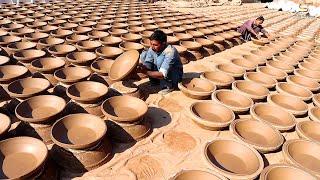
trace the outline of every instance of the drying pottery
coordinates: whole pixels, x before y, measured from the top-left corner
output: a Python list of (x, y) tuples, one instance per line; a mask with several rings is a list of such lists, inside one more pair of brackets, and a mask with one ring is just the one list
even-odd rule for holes
[(135, 26), (129, 26), (128, 31), (131, 33), (139, 34), (139, 33), (144, 31), (147, 29), (145, 27)]
[(88, 36), (92, 39), (99, 39), (100, 38), (109, 36), (109, 33), (107, 32), (95, 30), (94, 30), (90, 32), (89, 31)]
[(58, 26), (62, 29), (68, 30), (72, 30), (74, 28), (78, 27), (78, 24), (74, 23), (65, 23)]
[(30, 49), (28, 50), (24, 50), (17, 52), (13, 54), (13, 57), (19, 61), (25, 63), (29, 63), (34, 60), (42, 57), (46, 55), (46, 52), (45, 52), (41, 50), (36, 50)]
[(62, 45), (55, 45), (48, 48), (48, 52), (55, 56), (60, 57), (64, 57), (67, 55), (65, 54), (71, 53), (75, 51), (76, 51), (76, 47), (75, 47), (71, 45), (64, 45), (60, 44)]
[(115, 96), (108, 99), (102, 104), (102, 111), (105, 116), (109, 119), (117, 122), (121, 122), (126, 123), (139, 121), (146, 113), (148, 109), (148, 107), (146, 103), (138, 98), (137, 98), (130, 96), (124, 95), (126, 96)]
[(207, 144), (205, 148), (205, 156), (210, 165), (220, 174), (230, 179), (255, 179), (259, 175), (262, 170), (264, 165), (263, 160), (260, 154), (254, 149), (249, 146), (234, 140), (224, 139), (216, 139)]
[(72, 85), (67, 88), (66, 93), (71, 99), (77, 102), (85, 104), (90, 104), (98, 102), (102, 100), (104, 96), (108, 93), (108, 87), (105, 85), (101, 83), (92, 81), (81, 81), (83, 82), (78, 82)]
[(257, 64), (251, 61), (245, 59), (239, 58), (235, 59), (233, 59), (232, 58), (231, 63), (244, 69), (247, 71), (254, 71), (256, 69), (257, 65)]
[(40, 39), (37, 45), (37, 49), (45, 49), (51, 46), (62, 44), (65, 42), (63, 39), (58, 38), (48, 37), (50, 38)]
[(260, 72), (247, 72), (246, 74), (245, 72), (244, 79), (248, 81), (252, 81), (260, 84), (267, 88), (271, 88), (275, 87), (275, 86), (277, 83), (276, 79), (272, 78), (272, 77)]
[(0, 36), (0, 46), (4, 47), (11, 43), (21, 41), (21, 38), (17, 36), (14, 36), (6, 35), (4, 36)]
[(43, 58), (37, 59), (31, 62), (31, 67), (37, 71), (45, 73), (52, 73), (56, 70), (63, 67), (65, 65), (65, 61), (63, 59), (57, 58), (47, 57), (49, 58)]
[(226, 107), (225, 106), (208, 101), (203, 101), (205, 102), (198, 102), (194, 103), (190, 106), (189, 113), (192, 119), (196, 124), (205, 129), (212, 130), (219, 130), (229, 126), (229, 125), (235, 118), (233, 111)]
[(24, 27), (24, 28), (12, 30), (11, 33), (12, 35), (19, 36), (23, 36), (27, 34), (34, 33), (35, 31), (35, 30), (30, 28)]
[(26, 41), (24, 42), (17, 42), (8, 44), (6, 49), (5, 49), (9, 56), (10, 55), (11, 55), (15, 53), (16, 52), (24, 50), (32, 49), (36, 47), (36, 43)]
[(90, 40), (87, 40), (83, 41), (77, 42), (76, 46), (79, 51), (94, 51), (98, 48), (102, 46), (102, 45), (103, 44), (98, 41)]
[(65, 109), (66, 103), (64, 99), (57, 96), (51, 95), (42, 95), (38, 96), (35, 96), (23, 101), (16, 107), (15, 112), (16, 115), (20, 120), (25, 121), (31, 123), (43, 123), (50, 122), (56, 119), (60, 113)]
[(140, 41), (140, 45), (141, 44), (146, 48), (144, 49), (149, 49), (150, 45), (150, 39), (143, 39)]
[(109, 30), (112, 26), (105, 24), (98, 24), (92, 27), (94, 30), (101, 31), (105, 32), (105, 31)]
[(27, 74), (28, 73), (28, 69), (23, 66), (15, 65), (3, 65), (5, 66), (0, 66), (0, 84), (8, 84), (13, 81), (17, 79), (21, 78)]
[(297, 75), (313, 79), (317, 81), (318, 82), (320, 82), (320, 71), (315, 71), (303, 69), (295, 69), (294, 72), (295, 75)]
[(261, 49), (250, 51), (251, 54), (258, 56), (264, 59), (272, 59), (273, 56), (275, 52), (270, 48), (266, 49), (268, 50)]
[(178, 85), (179, 89), (187, 96), (194, 99), (205, 99), (209, 98), (213, 91), (214, 92), (216, 90), (216, 86), (214, 84), (207, 80), (198, 78), (194, 78), (192, 79), (183, 79)]
[(309, 109), (308, 114), (309, 118), (313, 121), (315, 121), (320, 122), (320, 108), (318, 107), (313, 107)]
[(46, 159), (48, 155), (48, 150), (45, 144), (39, 140), (31, 137), (21, 136), (23, 137), (16, 137), (7, 139), (0, 142), (0, 149), (3, 154), (1, 157), (1, 162), (3, 162), (0, 177), (2, 179), (32, 179), (41, 172), (44, 166)]
[(108, 46), (118, 46), (122, 41), (123, 40), (119, 37), (109, 36), (101, 38), (100, 37), (100, 41), (103, 45)]
[(103, 76), (107, 76), (109, 73), (111, 67), (114, 62), (114, 60), (108, 59), (101, 59), (103, 60), (98, 60), (92, 63), (91, 65), (91, 69), (95, 72)]
[(93, 29), (89, 27), (78, 26), (78, 27), (72, 29), (73, 32), (77, 34), (86, 34), (92, 31)]
[(283, 82), (281, 83), (277, 83), (276, 88), (276, 89), (279, 93), (291, 96), (297, 97), (305, 101), (310, 101), (313, 96), (312, 92), (306, 88), (301, 86), (296, 85), (289, 83)]
[(236, 80), (230, 75), (226, 73), (219, 71), (211, 71), (209, 72), (205, 72), (200, 75), (200, 78), (206, 79), (210, 81), (219, 89), (227, 88), (230, 87), (232, 82)]
[(127, 51), (132, 50), (136, 50), (140, 52), (144, 49), (144, 46), (139, 43), (131, 42), (123, 42), (119, 44), (119, 46), (122, 50)]
[(140, 41), (142, 38), (143, 37), (137, 34), (129, 33), (121, 35), (121, 39), (122, 37), (123, 41), (132, 42), (140, 42)]
[(144, 38), (150, 38), (150, 37), (153, 33), (153, 31), (145, 31), (138, 33)]
[(280, 56), (277, 56), (273, 57), (273, 60), (280, 62), (282, 62), (288, 64), (292, 66), (297, 66), (299, 62), (299, 60), (297, 59), (295, 59), (291, 57), (285, 56), (287, 55), (280, 54)]
[(269, 76), (270, 76), (275, 79), (279, 81), (280, 81), (284, 80), (287, 76), (287, 73), (284, 71), (276, 68), (265, 66), (261, 66), (257, 68), (257, 72), (260, 72)]
[(312, 99), (314, 105), (320, 107), (320, 95), (319, 94), (315, 94)]
[(222, 43), (226, 40), (224, 38), (218, 35), (208, 35), (208, 39), (215, 42), (216, 43)]
[(113, 36), (118, 36), (119, 37), (124, 34), (128, 33), (129, 31), (124, 29), (120, 29), (112, 28), (113, 29), (109, 29), (108, 32), (109, 33)]
[(255, 63), (259, 65), (264, 65), (266, 63), (266, 59), (265, 59), (262, 57), (256, 55), (250, 54), (246, 54), (248, 55), (243, 55), (243, 58), (250, 61)]
[(51, 36), (58, 38), (65, 38), (65, 37), (73, 34), (74, 33), (70, 30), (58, 29), (54, 31), (53, 31), (49, 34), (51, 34)]
[(105, 46), (107, 47), (101, 47), (97, 49), (95, 50), (97, 51), (95, 51), (97, 55), (101, 57), (114, 59), (119, 56), (119, 55), (123, 53), (123, 50), (119, 48), (113, 47), (109, 47)]
[(79, 67), (68, 67), (66, 68), (60, 69), (54, 72), (54, 76), (57, 80), (65, 85), (69, 85), (86, 79), (90, 76), (91, 72), (91, 71), (85, 68)]
[(49, 33), (58, 29), (60, 28), (58, 26), (50, 25), (46, 25), (44, 26), (39, 27), (36, 29), (40, 32), (45, 33)]
[(319, 134), (320, 126), (320, 122), (314, 121), (302, 121), (298, 123), (297, 123), (296, 127), (296, 131), (300, 138), (305, 139), (316, 142), (320, 142), (320, 132)]
[(267, 98), (268, 103), (280, 107), (294, 115), (297, 116), (305, 115), (306, 114), (308, 110), (308, 106), (307, 105), (304, 101), (297, 97), (285, 95), (283, 94), (271, 94), (273, 95), (269, 95)]
[(267, 68), (268, 66), (285, 71), (287, 73), (292, 73), (294, 71), (294, 67), (291, 65), (284, 62), (278, 61), (268, 61), (266, 64)]
[(90, 38), (89, 36), (76, 34), (72, 34), (72, 35), (66, 37), (66, 41), (69, 43), (71, 43), (76, 44), (77, 42), (89, 40)]
[(10, 58), (6, 56), (1, 56), (0, 54), (0, 66), (6, 65), (6, 64), (10, 62)]
[(191, 180), (195, 179), (208, 180), (225, 180), (227, 179), (213, 172), (204, 171), (200, 170), (183, 170), (179, 172), (173, 177), (169, 179), (172, 180)]
[(105, 123), (103, 120), (96, 116), (88, 114), (81, 113), (79, 114), (74, 114), (66, 116), (54, 123), (51, 133), (51, 137), (54, 143), (59, 146), (64, 148), (79, 149), (84, 149), (92, 147), (98, 144), (106, 134), (107, 128)]
[(88, 52), (85, 51), (81, 52), (76, 52), (70, 53), (66, 56), (66, 60), (72, 64), (80, 66), (86, 66), (90, 64), (97, 58), (97, 55), (95, 53), (91, 52)]
[(319, 91), (320, 87), (320, 84), (316, 81), (310, 78), (302, 77), (304, 76), (291, 75), (286, 78), (286, 80), (288, 83), (296, 85), (307, 88), (308, 89), (313, 92), (315, 92)]
[(22, 28), (25, 26), (22, 24), (10, 23), (12, 24), (6, 24), (1, 26), (1, 28), (7, 31), (9, 31)]
[(220, 104), (224, 105), (232, 110), (236, 113), (242, 113), (248, 111), (249, 109), (253, 104), (253, 100), (243, 95), (237, 93), (231, 90), (216, 90), (212, 95), (212, 100)]
[(261, 101), (265, 99), (269, 93), (269, 90), (265, 87), (258, 83), (250, 81), (236, 81), (232, 83), (232, 90), (238, 93), (250, 98), (255, 102)]
[(13, 98), (24, 99), (40, 94), (44, 92), (50, 87), (50, 83), (48, 80), (41, 78), (26, 78), (24, 79), (20, 79), (13, 82), (9, 84), (7, 88), (8, 90), (8, 94)]
[(297, 139), (293, 139), (295, 140), (289, 140), (284, 143), (282, 150), (285, 161), (289, 163), (297, 166), (310, 173), (316, 175), (318, 179), (320, 176), (320, 172), (319, 167), (320, 160), (319, 153), (320, 149), (320, 145), (317, 143), (305, 140)]
[(306, 61), (307, 62), (300, 62), (298, 65), (299, 68), (302, 69), (310, 70), (315, 71), (320, 71), (320, 66), (316, 64), (312, 63), (310, 63)]
[(11, 126), (11, 121), (10, 117), (4, 114), (0, 113), (0, 117), (1, 121), (0, 126), (0, 137), (6, 134), (10, 128)]
[(193, 37), (191, 34), (187, 33), (176, 33), (173, 35), (181, 41), (187, 41), (192, 39)]
[(96, 25), (97, 23), (93, 21), (82, 21), (84, 22), (80, 22), (79, 25), (85, 27), (90, 27)]
[(273, 164), (268, 166), (261, 172), (259, 180), (272, 180), (280, 178), (285, 180), (296, 179), (312, 180), (316, 180), (317, 178), (304, 170), (295, 166), (283, 164)]
[(269, 43), (270, 42), (268, 38), (254, 39), (253, 37), (252, 41), (254, 44), (261, 45), (262, 46)]
[(231, 64), (220, 64), (215, 66), (216, 70), (223, 72), (232, 76), (237, 79), (241, 78), (245, 72), (245, 69), (235, 65)]
[(176, 44), (179, 44), (179, 39), (174, 36), (167, 36), (167, 43), (172, 45)]
[(181, 40), (180, 45), (185, 47), (186, 48), (191, 51), (195, 51), (200, 49), (202, 46), (200, 43), (193, 41), (182, 41)]
[(257, 121), (249, 118), (250, 119), (239, 119), (231, 123), (230, 128), (231, 133), (238, 139), (250, 145), (260, 152), (265, 153), (273, 151), (279, 149), (284, 142), (284, 138), (283, 137), (278, 130), (262, 122)]

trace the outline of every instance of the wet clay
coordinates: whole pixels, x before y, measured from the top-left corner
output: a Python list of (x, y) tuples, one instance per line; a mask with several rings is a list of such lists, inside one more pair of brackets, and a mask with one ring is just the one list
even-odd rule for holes
[(163, 140), (164, 138), (164, 143), (171, 149), (175, 151), (182, 152), (184, 152), (192, 150), (196, 145), (196, 140), (190, 135), (184, 132), (175, 131), (171, 131), (164, 134)]

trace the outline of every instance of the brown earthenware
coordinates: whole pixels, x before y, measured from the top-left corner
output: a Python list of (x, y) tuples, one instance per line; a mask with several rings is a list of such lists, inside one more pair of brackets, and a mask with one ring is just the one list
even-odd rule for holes
[(265, 99), (269, 93), (269, 91), (267, 88), (260, 84), (255, 82), (242, 80), (239, 81), (239, 80), (232, 83), (232, 90), (238, 93), (250, 98), (255, 102), (261, 101)]
[(265, 66), (261, 66), (257, 68), (257, 72), (260, 72), (266, 75), (270, 76), (275, 79), (279, 81), (283, 80), (288, 76), (286, 72), (282, 70), (276, 68)]
[(86, 66), (92, 63), (97, 57), (98, 56), (95, 53), (91, 52), (82, 51), (84, 52), (76, 52), (70, 53), (66, 56), (66, 60), (72, 64), (80, 66)]
[(92, 31), (93, 29), (89, 27), (78, 26), (78, 27), (72, 29), (73, 32), (77, 34), (86, 34)]
[(51, 32), (50, 35), (56, 38), (65, 38), (65, 37), (73, 34), (74, 33), (70, 30), (58, 29), (56, 30)]
[(117, 36), (120, 37), (120, 36), (129, 32), (128, 30), (123, 29), (111, 28), (113, 29), (109, 29), (108, 32), (109, 33), (113, 36)]
[(121, 39), (122, 37), (123, 41), (130, 42), (140, 42), (140, 41), (142, 38), (143, 37), (137, 34), (132, 33), (129, 33), (121, 35)]
[(271, 60), (273, 61), (268, 61), (266, 64), (267, 68), (268, 66), (285, 71), (287, 73), (292, 73), (294, 71), (294, 67), (291, 65), (287, 63), (279, 61), (277, 61)]
[(297, 179), (312, 180), (316, 180), (317, 178), (304, 170), (295, 166), (284, 164), (273, 164), (268, 166), (261, 172), (259, 180), (269, 180), (281, 178), (282, 179)]
[(172, 180), (190, 180), (194, 179), (209, 180), (227, 180), (224, 177), (219, 175), (214, 172), (205, 171), (201, 170), (183, 170), (179, 172), (173, 177), (169, 179)]
[(235, 58), (237, 59), (232, 59), (231, 62), (233, 64), (240, 67), (245, 69), (247, 71), (254, 71), (256, 69), (257, 65), (257, 64), (251, 61), (247, 60), (243, 58)]
[(65, 84), (73, 84), (73, 83), (81, 81), (86, 79), (90, 76), (91, 72), (91, 71), (85, 68), (79, 67), (68, 67), (66, 68), (60, 69), (54, 72), (54, 77), (59, 81)]
[(232, 82), (236, 81), (235, 80), (232, 76), (226, 73), (219, 71), (207, 71), (209, 72), (205, 72), (200, 75), (200, 78), (206, 79), (210, 81), (219, 89), (227, 88), (231, 86)]
[(71, 43), (75, 44), (81, 41), (85, 41), (90, 39), (90, 37), (85, 35), (73, 34), (71, 35), (66, 37), (66, 41), (69, 43)]
[(267, 97), (268, 104), (269, 103), (278, 107), (282, 108), (288, 112), (296, 116), (300, 116), (306, 114), (308, 110), (308, 106), (307, 105), (304, 101), (297, 97), (285, 95), (283, 94), (272, 94)]
[(19, 61), (25, 63), (29, 63), (34, 60), (45, 56), (47, 52), (40, 50), (28, 49), (30, 50), (22, 50), (18, 52), (15, 52), (13, 55), (14, 58)]
[(17, 42), (11, 43), (7, 45), (6, 52), (9, 54), (7, 55), (11, 55), (16, 52), (29, 49), (32, 49), (36, 47), (36, 43), (31, 42), (27, 41), (23, 41), (25, 42)]
[(65, 61), (63, 59), (57, 58), (53, 58), (49, 57), (47, 58), (43, 58), (37, 59), (31, 62), (31, 67), (37, 71), (45, 73), (52, 73), (56, 70), (63, 67), (65, 65)]
[(110, 34), (107, 32), (95, 30), (94, 30), (90, 32), (89, 31), (88, 36), (92, 39), (98, 39), (109, 36)]
[(11, 121), (10, 117), (5, 114), (1, 113), (0, 114), (0, 120), (1, 118), (0, 127), (0, 136), (4, 136), (7, 133), (11, 126)]
[(91, 64), (91, 69), (95, 72), (103, 76), (107, 76), (109, 73), (111, 67), (114, 62), (114, 60), (110, 59), (101, 59), (96, 61)]
[(48, 52), (57, 57), (65, 57), (68, 53), (72, 53), (72, 52), (76, 51), (76, 47), (71, 45), (66, 45), (60, 44), (62, 45), (55, 45), (48, 48)]
[(108, 87), (105, 85), (101, 83), (92, 81), (81, 81), (83, 82), (78, 82), (72, 85), (67, 88), (66, 93), (71, 99), (77, 102), (85, 104), (91, 104), (96, 103), (102, 100), (102, 99), (108, 92)]
[(235, 78), (241, 78), (245, 72), (245, 69), (235, 65), (231, 64), (218, 64), (220, 65), (216, 65), (216, 70), (223, 72), (232, 76)]
[(315, 71), (303, 69), (295, 69), (294, 72), (295, 75), (302, 76), (304, 77), (313, 79), (317, 81), (318, 82), (320, 82), (320, 71)]
[(242, 113), (248, 111), (249, 109), (253, 104), (253, 100), (243, 95), (237, 93), (231, 90), (216, 90), (212, 95), (212, 100), (220, 104), (224, 105), (232, 110), (236, 113)]
[(4, 47), (11, 43), (18, 42), (22, 40), (21, 38), (17, 36), (6, 35), (4, 36), (0, 36), (0, 46)]
[(101, 57), (114, 59), (123, 53), (123, 50), (119, 48), (114, 47), (110, 47), (106, 46), (105, 47), (101, 47), (97, 49), (95, 50), (97, 51), (95, 51), (97, 55)]
[(79, 51), (94, 51), (103, 45), (102, 44), (102, 43), (98, 41), (94, 40), (84, 40), (86, 41), (81, 41), (77, 42), (76, 46)]
[(191, 98), (198, 99), (205, 99), (209, 98), (212, 93), (216, 90), (216, 86), (212, 83), (209, 81), (205, 79), (195, 78), (191, 79), (183, 79), (178, 85), (179, 89), (187, 96)]
[(276, 89), (279, 93), (291, 96), (297, 97), (305, 101), (310, 101), (313, 96), (312, 92), (308, 89), (304, 87), (300, 86), (285, 82), (284, 82), (277, 83), (276, 88)]
[(46, 49), (51, 46), (62, 44), (65, 42), (63, 39), (58, 38), (48, 37), (49, 38), (41, 39), (40, 39), (37, 45), (37, 49)]
[(287, 82), (292, 84), (304, 87), (308, 89), (313, 92), (316, 92), (320, 90), (320, 84), (316, 81), (310, 78), (306, 78), (301, 76), (294, 75), (291, 75), (286, 78), (286, 80)]
[(140, 52), (144, 49), (144, 46), (139, 43), (131, 42), (123, 42), (119, 44), (119, 46), (122, 50), (127, 51), (132, 50), (136, 50)]
[(266, 59), (260, 56), (255, 55), (251, 54), (245, 54), (247, 55), (243, 55), (243, 58), (247, 60), (251, 61), (259, 65), (264, 65), (266, 63)]
[(270, 76), (263, 74), (265, 73), (257, 72), (247, 72), (246, 74), (245, 72), (244, 79), (248, 81), (252, 81), (260, 84), (267, 88), (271, 88), (275, 87), (275, 86), (277, 83), (276, 79), (275, 79)]
[(296, 131), (300, 138), (309, 140), (315, 142), (319, 143), (320, 141), (320, 122), (314, 121), (302, 121), (298, 123), (297, 123), (296, 127)]
[(109, 36), (105, 37), (99, 39), (102, 44), (106, 46), (115, 46), (117, 47), (122, 41), (123, 40), (119, 37)]

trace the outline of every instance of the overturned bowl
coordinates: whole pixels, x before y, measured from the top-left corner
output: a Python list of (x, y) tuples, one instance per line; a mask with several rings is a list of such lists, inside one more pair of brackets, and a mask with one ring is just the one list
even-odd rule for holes
[(271, 104), (284, 109), (285, 110), (296, 116), (301, 116), (306, 114), (308, 110), (308, 106), (307, 105), (304, 101), (297, 97), (285, 95), (283, 94), (272, 94), (267, 97), (267, 101)]
[(219, 71), (206, 71), (208, 72), (203, 72), (200, 76), (200, 78), (209, 80), (211, 82), (218, 88), (226, 88), (231, 86), (232, 82), (236, 81), (235, 80), (232, 76), (226, 73)]
[(83, 82), (78, 82), (68, 87), (66, 91), (67, 96), (68, 96), (73, 100), (80, 103), (87, 104), (92, 104), (101, 101), (104, 96), (108, 93), (108, 87), (105, 85), (101, 83), (92, 81), (81, 81)]
[(216, 90), (216, 86), (214, 84), (207, 80), (198, 78), (194, 78), (192, 79), (184, 79), (178, 84), (178, 88), (187, 96), (191, 98), (198, 99), (205, 99), (209, 98), (212, 93)]
[(293, 75), (291, 75), (287, 77), (286, 80), (289, 83), (303, 87), (307, 88), (308, 89), (313, 92), (318, 92), (320, 89), (320, 84), (316, 81), (310, 78), (308, 78), (301, 76)]
[(232, 110), (236, 113), (242, 113), (248, 111), (253, 104), (253, 100), (245, 96), (235, 92), (231, 90), (216, 90), (212, 95), (212, 100), (220, 104), (224, 105)]
[(304, 87), (292, 84), (285, 82), (284, 82), (277, 83), (276, 88), (276, 89), (279, 93), (291, 96), (297, 97), (305, 101), (310, 101), (313, 96), (312, 92), (308, 89)]
[(91, 71), (85, 68), (79, 67), (69, 67), (61, 69), (60, 69), (54, 72), (54, 77), (59, 81), (63, 83), (71, 84), (76, 82), (84, 80), (90, 76), (91, 72)]
[(277, 85), (277, 80), (273, 78), (272, 77), (260, 72), (248, 72), (244, 75), (244, 79), (248, 81), (252, 81), (256, 83), (258, 83), (267, 88), (271, 88), (275, 87), (276, 83)]
[(269, 93), (269, 90), (265, 87), (258, 83), (252, 82), (253, 81), (239, 80), (232, 83), (232, 87), (233, 91), (234, 91), (245, 96), (250, 98), (255, 102), (260, 101), (266, 98)]
[(302, 121), (298, 123), (297, 123), (296, 127), (296, 131), (300, 138), (306, 139), (311, 141), (320, 143), (320, 122), (318, 121)]
[(259, 180), (272, 180), (279, 179), (279, 178), (288, 180), (293, 179), (315, 180), (317, 179), (316, 177), (305, 171), (301, 168), (299, 168), (295, 166), (284, 164), (273, 164), (268, 166), (261, 172)]

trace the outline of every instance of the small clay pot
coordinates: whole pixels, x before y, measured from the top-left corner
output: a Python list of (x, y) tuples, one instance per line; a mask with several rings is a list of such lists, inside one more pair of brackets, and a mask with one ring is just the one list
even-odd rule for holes
[(135, 26), (129, 26), (128, 30), (130, 33), (139, 34), (139, 33), (144, 31), (147, 29), (145, 27)]
[(246, 71), (245, 70), (245, 69), (235, 65), (231, 64), (218, 64), (220, 65), (216, 65), (216, 67), (215, 67), (217, 71), (219, 71), (223, 72), (232, 76), (236, 79), (238, 79), (242, 77)]
[(254, 71), (256, 69), (257, 65), (257, 64), (251, 61), (247, 60), (243, 58), (244, 59), (240, 58), (235, 58), (237, 59), (233, 59), (232, 58), (231, 63), (244, 69), (247, 71)]
[(250, 119), (239, 119), (235, 121), (232, 122), (230, 126), (230, 132), (238, 139), (250, 145), (260, 152), (263, 153), (271, 152), (276, 150), (279, 149), (284, 142), (284, 138), (283, 137), (278, 130), (262, 122), (257, 121), (249, 118)]
[(87, 104), (91, 104), (96, 103), (102, 100), (102, 99), (108, 92), (108, 87), (105, 85), (101, 83), (92, 81), (81, 81), (83, 82), (78, 82), (68, 87), (66, 91), (67, 96), (71, 98), (73, 100), (80, 103)]
[(293, 66), (297, 66), (299, 62), (299, 60), (295, 59), (294, 59), (291, 57), (286, 56), (282, 54), (279, 55), (281, 56), (277, 56), (273, 57), (273, 60), (279, 62), (285, 63), (290, 65)]
[(281, 108), (287, 111), (296, 116), (298, 116), (305, 115), (308, 111), (308, 107), (306, 103), (304, 101), (297, 97), (285, 95), (283, 94), (272, 94), (267, 97), (267, 101), (271, 104)]
[(232, 90), (247, 97), (251, 98), (254, 102), (258, 102), (264, 100), (267, 96), (269, 94), (269, 90), (265, 87), (258, 83), (250, 81), (236, 81), (232, 83)]
[(315, 71), (303, 69), (295, 69), (294, 72), (295, 75), (302, 76), (304, 77), (313, 79), (317, 81), (318, 82), (320, 82), (320, 73), (319, 71)]
[(270, 76), (275, 79), (279, 81), (282, 81), (288, 76), (286, 72), (282, 70), (276, 68), (265, 66), (261, 66), (257, 68), (257, 72), (260, 72), (266, 75)]
[(37, 45), (37, 49), (46, 49), (51, 46), (63, 44), (65, 41), (62, 39), (58, 38), (48, 37), (49, 38), (41, 39), (40, 39)]
[(94, 51), (103, 45), (101, 44), (103, 43), (98, 42), (100, 41), (90, 40), (84, 40), (86, 41), (81, 41), (77, 42), (76, 46), (79, 51)]
[(314, 105), (320, 107), (320, 95), (319, 94), (315, 94), (312, 99)]
[(317, 178), (309, 173), (305, 171), (301, 168), (295, 166), (284, 164), (273, 164), (268, 166), (261, 172), (259, 180), (265, 180), (276, 179), (279, 177), (283, 178), (284, 179), (290, 179), (294, 178), (308, 180), (316, 180)]
[(227, 88), (231, 86), (232, 82), (236, 81), (235, 80), (232, 76), (226, 73), (219, 71), (211, 71), (209, 72), (205, 72), (200, 75), (200, 78), (206, 79), (210, 81), (219, 89)]
[(213, 101), (218, 103), (224, 105), (232, 110), (236, 113), (242, 113), (248, 111), (253, 104), (253, 100), (243, 95), (237, 93), (231, 90), (217, 90), (211, 96)]
[(308, 89), (313, 92), (318, 92), (320, 90), (320, 86), (318, 82), (310, 78), (306, 78), (301, 76), (293, 75), (289, 76), (286, 79), (287, 82), (292, 84), (307, 88)]
[(225, 40), (226, 39), (218, 35), (208, 35), (207, 38), (212, 41), (216, 43), (223, 43)]
[(108, 30), (112, 27), (111, 25), (103, 24), (98, 24), (92, 27), (92, 28), (97, 31), (104, 31), (104, 32)]
[(4, 66), (0, 66), (0, 73), (3, 74), (0, 79), (0, 84), (8, 84), (14, 81), (15, 80), (27, 75), (28, 71), (28, 69), (23, 66), (17, 65), (2, 65)]
[(311, 100), (313, 96), (312, 92), (308, 89), (304, 87), (288, 83), (284, 82), (280, 83), (277, 83), (276, 88), (276, 89), (279, 93), (291, 96), (297, 97), (305, 101), (307, 101)]
[(144, 46), (139, 43), (131, 42), (123, 42), (119, 44), (119, 46), (122, 50), (127, 51), (132, 50), (136, 50), (140, 52), (144, 49)]
[(85, 35), (73, 34), (71, 35), (66, 37), (66, 41), (69, 43), (75, 44), (81, 41), (85, 41), (90, 39), (90, 37)]
[(227, 139), (215, 139), (206, 145), (204, 152), (206, 159), (213, 168), (222, 175), (230, 179), (255, 179), (260, 173), (263, 169), (264, 163), (263, 165), (263, 160), (260, 154), (256, 150), (245, 144), (239, 142), (235, 140)]
[(31, 67), (37, 71), (44, 73), (49, 73), (53, 74), (54, 71), (63, 67), (64, 65), (65, 67), (65, 61), (63, 59), (57, 58), (53, 58), (49, 57), (47, 58), (43, 58), (37, 59), (31, 62)]
[(101, 47), (97, 49), (95, 50), (97, 51), (95, 51), (97, 55), (101, 57), (114, 59), (123, 53), (123, 50), (119, 48), (114, 47), (110, 47), (104, 46), (106, 47)]
[(11, 31), (17, 29), (23, 28), (25, 26), (22, 24), (10, 23), (12, 24), (6, 24), (1, 26), (1, 28), (2, 28), (7, 31)]
[(28, 49), (30, 50), (22, 50), (18, 52), (16, 52), (13, 54), (13, 58), (14, 58), (19, 61), (25, 63), (29, 63), (34, 60), (45, 56), (47, 52), (40, 50)]
[(90, 76), (91, 72), (91, 71), (85, 68), (79, 67), (68, 67), (66, 68), (60, 69), (54, 72), (54, 77), (59, 81), (63, 83), (68, 85), (69, 84), (73, 84), (73, 83), (81, 81), (86, 79)]
[(199, 50), (202, 46), (200, 43), (193, 41), (182, 41), (181, 40), (180, 45), (186, 48), (191, 51), (195, 51)]
[(214, 84), (207, 80), (198, 78), (194, 78), (192, 79), (183, 79), (181, 83), (178, 84), (179, 89), (187, 96), (191, 98), (198, 99), (205, 99), (209, 98), (213, 91), (214, 92), (216, 90), (216, 86)]
[(244, 79), (248, 81), (252, 81), (260, 84), (267, 88), (271, 89), (271, 88), (275, 87), (276, 83), (277, 85), (277, 80), (273, 78), (270, 76), (263, 74), (265, 73), (257, 72), (247, 72), (246, 74), (245, 72)]
[(315, 142), (319, 143), (320, 141), (319, 134), (320, 126), (320, 122), (314, 121), (302, 121), (298, 123), (297, 123), (296, 127), (296, 131), (298, 135), (300, 138), (309, 140)]
[(48, 52), (57, 57), (65, 57), (68, 53), (72, 53), (72, 52), (76, 51), (76, 47), (71, 45), (66, 45), (60, 44), (62, 45), (55, 45), (48, 48)]

